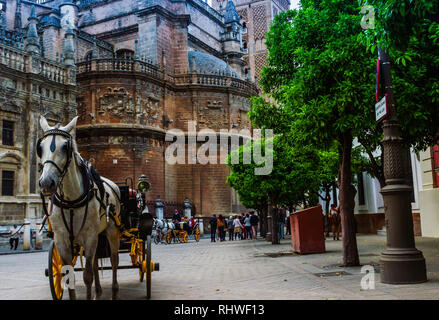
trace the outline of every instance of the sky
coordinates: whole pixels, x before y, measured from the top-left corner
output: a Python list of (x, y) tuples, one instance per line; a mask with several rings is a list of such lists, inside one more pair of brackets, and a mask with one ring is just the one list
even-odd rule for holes
[(291, 9), (295, 9), (298, 8), (299, 4), (299, 0), (290, 0), (291, 5), (290, 6)]
[[(293, 9), (298, 8), (299, 0), (290, 0), (291, 5), (290, 8)], [(208, 4), (210, 5), (212, 4), (212, 0), (208, 0)]]

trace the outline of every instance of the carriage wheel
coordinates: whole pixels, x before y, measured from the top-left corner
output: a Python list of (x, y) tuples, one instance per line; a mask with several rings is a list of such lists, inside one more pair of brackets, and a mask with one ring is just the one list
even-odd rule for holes
[(185, 232), (181, 232), (181, 230), (178, 235), (178, 238), (180, 242), (181, 243), (185, 242), (184, 239)]
[(146, 261), (146, 290), (147, 294), (146, 298), (149, 300), (151, 297), (151, 237), (149, 234), (147, 237)]
[(53, 300), (62, 300), (63, 294), (63, 289), (64, 289), (62, 281), (63, 276), (61, 272), (62, 266), (63, 266), (61, 258), (53, 242), (52, 242), (49, 249), (48, 264), (48, 273), (50, 288)]
[(201, 241), (200, 240), (201, 235), (200, 232), (199, 228), (197, 227), (195, 231), (194, 237), (197, 242)]
[(146, 252), (145, 247), (145, 241), (142, 241), (142, 259), (140, 263), (139, 274), (139, 278), (140, 282), (143, 282), (144, 276), (145, 274), (142, 269), (142, 264), (145, 259)]
[(183, 240), (186, 244), (188, 241), (189, 236), (187, 232), (185, 231), (183, 236)]
[(171, 232), (173, 231), (168, 231), (166, 235), (166, 242), (167, 244), (171, 244), (172, 239), (172, 235)]

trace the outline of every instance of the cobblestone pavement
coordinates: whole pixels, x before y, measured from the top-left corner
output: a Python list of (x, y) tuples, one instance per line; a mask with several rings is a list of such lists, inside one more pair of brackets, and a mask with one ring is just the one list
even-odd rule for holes
[[(347, 268), (337, 267), (342, 263), (341, 248), (341, 241), (334, 241), (328, 238), (326, 242), (327, 252), (323, 254), (297, 255), (292, 252), (289, 239), (282, 240), (282, 244), (273, 246), (262, 239), (254, 241), (250, 240), (211, 243), (209, 239), (203, 239), (198, 243), (192, 240), (187, 244), (153, 245), (152, 250), (153, 260), (160, 263), (160, 271), (152, 273), (152, 299), (182, 299), (186, 300), (209, 299), (404, 299), (437, 299), (439, 290), (439, 239), (427, 238), (416, 238), (417, 248), (424, 252), (427, 262), (428, 282), (416, 285), (387, 285), (379, 282), (379, 253), (385, 248), (385, 237), (374, 235), (357, 235), (361, 263), (374, 265), (376, 272), (376, 290), (362, 290), (360, 284), (362, 276), (361, 267)], [(47, 252), (0, 256), (0, 299), (51, 299), (48, 281), (44, 274), (44, 270), (47, 266)], [(121, 299), (144, 299), (146, 294), (145, 282), (139, 283), (138, 272), (134, 270), (118, 270)], [(111, 271), (103, 271), (103, 279), (101, 271), (101, 281), (104, 292), (102, 299), (111, 299)], [(77, 295), (79, 299), (84, 299), (85, 291), (81, 273), (76, 273)], [(120, 265), (129, 265), (129, 256), (125, 253), (120, 255)], [(109, 265), (109, 259), (104, 259), (104, 265)]]

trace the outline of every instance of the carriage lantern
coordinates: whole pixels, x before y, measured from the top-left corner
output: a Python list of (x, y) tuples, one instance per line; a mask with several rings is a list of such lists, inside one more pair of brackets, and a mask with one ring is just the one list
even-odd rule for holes
[(137, 187), (138, 191), (143, 194), (144, 194), (150, 190), (150, 184), (147, 177), (143, 174), (139, 177), (138, 182), (139, 180)]
[(148, 207), (145, 200), (145, 195), (150, 189), (150, 184), (146, 176), (143, 173), (139, 178), (139, 183), (138, 181), (137, 189), (142, 195), (144, 202), (144, 207), (140, 216), (139, 223), (139, 235), (141, 239), (146, 240), (147, 236), (152, 234), (152, 230), (153, 218), (149, 212)]

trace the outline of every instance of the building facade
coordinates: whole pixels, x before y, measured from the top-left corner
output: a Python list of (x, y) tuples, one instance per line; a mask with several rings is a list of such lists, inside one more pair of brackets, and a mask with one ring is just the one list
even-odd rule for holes
[[(45, 114), (48, 120), (52, 125), (58, 122), (65, 122), (76, 114), (76, 103), (77, 89), (73, 61), (68, 59), (50, 59), (43, 55), (37, 14), (40, 10), (21, 1), (6, 1), (1, 3), (0, 18), (0, 124), (1, 128), (0, 147), (0, 173), (1, 177), (0, 196), (0, 225), (21, 224), (26, 221), (34, 223), (41, 215), (41, 200), (38, 194), (38, 182), (37, 161), (35, 146), (39, 133), (38, 119), (40, 114)], [(65, 34), (60, 32), (59, 37), (64, 38)]]
[[(248, 71), (247, 53), (243, 44), (243, 26), (233, 2), (229, 0), (221, 14), (202, 0), (84, 0), (75, 2), (68, 0), (1, 0), (0, 35), (0, 82), (2, 132), (0, 150), (0, 171), (3, 175), (0, 204), (0, 225), (22, 223), (25, 218), (37, 219), (41, 217), (41, 203), (38, 192), (38, 160), (35, 154), (35, 144), (41, 134), (38, 123), (39, 114), (44, 114), (52, 124), (65, 123), (78, 114), (77, 139), (79, 150), (83, 157), (91, 162), (101, 175), (117, 182), (136, 181), (141, 174), (145, 174), (152, 185), (147, 200), (154, 201), (158, 198), (169, 204), (182, 204), (185, 198), (189, 199), (197, 216), (206, 217), (212, 214), (228, 214), (242, 211), (236, 193), (225, 184), (229, 172), (223, 157), (231, 150), (218, 150), (215, 163), (204, 164), (194, 163), (170, 164), (166, 159), (166, 149), (174, 140), (165, 138), (168, 131), (178, 129), (184, 133), (186, 142), (191, 138), (187, 131), (211, 129), (217, 138), (219, 130), (251, 130), (251, 124), (246, 115), (250, 107), (249, 97), (258, 94), (257, 88)], [(198, 136), (197, 151), (205, 140)]]
[[(246, 72), (250, 73), (250, 78), (258, 82), (260, 79), (260, 75), (262, 68), (266, 63), (268, 52), (265, 42), (266, 34), (270, 27), (271, 22), (277, 14), (290, 9), (290, 0), (234, 0), (237, 12), (242, 23), (243, 29), (243, 34), (242, 38), (245, 54), (242, 58), (248, 63), (248, 68)], [(227, 6), (227, 0), (212, 0), (212, 6), (220, 12), (223, 12)]]
[(439, 176), (438, 172), (439, 168), (439, 146), (436, 145), (420, 153), (420, 165), (422, 181), (422, 187), (419, 193), (420, 217), (422, 233), (423, 236), (432, 237), (439, 237), (439, 213), (438, 209), (439, 205)]

